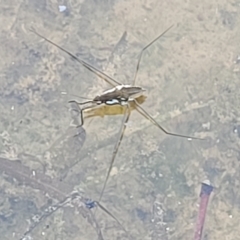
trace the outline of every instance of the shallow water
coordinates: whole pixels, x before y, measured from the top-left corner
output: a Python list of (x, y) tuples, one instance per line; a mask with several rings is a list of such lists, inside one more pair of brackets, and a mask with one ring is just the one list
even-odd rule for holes
[[(0, 95), (1, 119), (0, 124), (1, 142), (0, 221), (0, 227), (3, 239), (19, 239), (29, 226), (28, 219), (42, 212), (44, 208), (60, 200), (73, 190), (81, 190), (85, 196), (98, 200), (123, 116), (108, 112), (109, 108), (91, 112), (96, 117), (86, 118), (85, 124), (86, 137), (72, 138), (76, 130), (70, 124), (73, 118), (68, 110), (68, 100), (76, 99), (75, 95), (91, 98), (109, 88), (108, 84), (77, 63), (73, 62), (68, 56), (31, 33), (28, 28), (34, 27), (37, 31), (123, 83), (131, 84), (136, 66), (138, 54), (143, 47), (173, 23), (175, 27), (144, 53), (136, 83), (147, 90), (147, 98), (142, 105), (163, 127), (172, 132), (206, 138), (206, 141), (193, 141), (167, 136), (136, 112), (132, 113), (101, 203), (121, 222), (134, 239), (170, 239), (193, 239), (201, 182), (208, 178), (216, 188), (209, 206), (205, 229), (205, 239), (237, 239), (240, 207), (239, 182), (239, 101), (239, 44), (240, 40), (239, 2), (220, 1), (154, 1), (78, 1), (11, 1), (1, 7), (1, 23), (0, 44), (3, 53), (0, 62), (1, 82)], [(70, 206), (57, 211), (39, 224), (31, 233), (29, 239), (100, 239), (90, 223)], [(101, 228), (104, 239), (129, 239), (116, 222), (99, 209), (96, 213), (96, 220)], [(158, 223), (152, 221), (156, 205), (162, 217), (157, 218)], [(21, 159), (20, 165), (12, 165), (6, 161)], [(66, 11), (59, 12), (59, 5), (66, 5)], [(41, 187), (32, 179), (39, 179)], [(120, 40), (126, 30), (126, 38)]]

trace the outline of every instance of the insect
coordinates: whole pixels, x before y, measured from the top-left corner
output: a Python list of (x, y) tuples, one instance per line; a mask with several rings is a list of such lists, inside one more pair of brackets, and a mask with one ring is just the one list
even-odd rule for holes
[[(74, 102), (78, 104), (83, 106), (81, 110), (82, 112), (87, 109), (91, 109), (99, 105), (103, 105), (103, 104), (111, 106), (114, 105), (122, 105), (125, 109), (123, 118), (123, 122), (121, 126), (118, 139), (114, 147), (112, 156), (103, 187), (100, 194), (99, 201), (100, 202), (106, 187), (114, 162), (126, 128), (131, 112), (130, 103), (134, 103), (136, 110), (142, 115), (150, 121), (162, 131), (168, 135), (184, 138), (186, 138), (190, 140), (195, 139), (203, 140), (203, 139), (195, 137), (173, 133), (166, 130), (152, 117), (148, 113), (139, 103), (137, 100), (138, 97), (142, 96), (145, 90), (141, 87), (135, 85), (140, 64), (142, 57), (144, 51), (165, 34), (174, 26), (172, 25), (149, 43), (141, 50), (138, 58), (137, 65), (135, 71), (133, 80), (131, 85), (125, 85), (119, 82), (93, 66), (92, 66), (83, 60), (77, 57), (73, 54), (40, 34), (33, 29), (29, 29), (38, 36), (61, 50), (67, 54), (73, 59), (80, 63), (86, 68), (110, 84), (112, 88), (103, 92), (102, 94), (98, 95), (91, 100), (83, 102), (78, 102), (74, 100), (68, 102)], [(84, 124), (84, 118), (82, 113), (81, 115), (81, 124), (80, 126)]]

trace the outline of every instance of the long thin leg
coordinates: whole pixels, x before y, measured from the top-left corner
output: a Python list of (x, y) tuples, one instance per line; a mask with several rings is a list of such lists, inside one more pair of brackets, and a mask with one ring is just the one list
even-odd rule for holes
[(167, 131), (158, 123), (157, 123), (155, 119), (148, 114), (146, 110), (145, 110), (139, 105), (135, 99), (132, 100), (135, 102), (135, 103), (137, 107), (136, 110), (141, 114), (147, 119), (149, 120), (156, 126), (166, 134), (168, 135), (180, 137), (189, 139), (190, 141), (191, 139), (206, 140), (204, 139), (195, 137), (184, 135), (173, 133)]
[[(80, 59), (76, 56), (62, 47), (53, 42), (40, 34), (38, 32), (37, 33), (35, 29), (32, 28), (29, 30), (41, 38), (58, 48), (67, 54), (72, 58), (81, 64), (90, 71), (92, 72), (107, 82), (111, 85), (114, 86), (119, 85), (123, 85), (120, 83), (116, 80), (106, 74), (93, 66), (84, 61), (85, 60)], [(114, 84), (109, 81), (109, 78), (113, 83), (114, 81)]]
[(95, 201), (98, 207), (102, 210), (117, 222), (122, 229), (127, 235), (128, 236), (132, 239), (132, 238), (128, 232), (119, 221), (113, 214), (102, 205), (97, 201)]
[(105, 190), (108, 179), (113, 166), (114, 161), (120, 145), (126, 128), (128, 120), (129, 120), (130, 114), (131, 113), (129, 104), (127, 104), (126, 107), (126, 111), (125, 111), (123, 120), (121, 128), (119, 133), (120, 133), (118, 140), (114, 148), (113, 154), (112, 157), (110, 164), (105, 181), (99, 198), (99, 202), (100, 202), (103, 195), (104, 191)]
[(142, 49), (139, 55), (139, 56), (136, 68), (134, 77), (133, 82), (133, 84), (131, 85), (135, 86), (136, 79), (139, 68), (140, 63), (142, 56), (143, 52), (156, 41), (171, 29), (174, 25), (172, 25), (162, 33), (148, 44)]

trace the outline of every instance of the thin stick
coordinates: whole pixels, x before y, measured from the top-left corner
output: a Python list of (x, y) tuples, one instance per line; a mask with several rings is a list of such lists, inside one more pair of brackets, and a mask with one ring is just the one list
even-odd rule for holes
[(204, 182), (206, 183), (202, 183), (200, 195), (200, 203), (198, 216), (195, 233), (194, 236), (194, 240), (201, 240), (202, 236), (203, 230), (206, 214), (207, 207), (209, 200), (210, 195), (213, 190), (213, 186), (211, 186), (209, 181)]
[(133, 82), (132, 86), (133, 85), (134, 87), (136, 80), (137, 74), (139, 69), (140, 63), (142, 56), (143, 52), (150, 46), (160, 38), (171, 29), (174, 25), (172, 25), (157, 37), (145, 46), (141, 51), (139, 55), (139, 56), (136, 68), (134, 77)]

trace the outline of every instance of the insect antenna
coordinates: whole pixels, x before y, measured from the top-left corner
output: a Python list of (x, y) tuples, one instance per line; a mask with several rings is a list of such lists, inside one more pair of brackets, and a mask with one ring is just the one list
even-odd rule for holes
[[(75, 97), (86, 100), (91, 101), (92, 99), (86, 97), (78, 96), (80, 95), (70, 94), (71, 96)], [(72, 102), (72, 100), (68, 101), (71, 102)]]
[(142, 56), (143, 52), (150, 46), (160, 38), (171, 29), (174, 25), (172, 25), (168, 28), (157, 37), (145, 46), (141, 51), (139, 55), (139, 56), (136, 68), (134, 77), (132, 85), (135, 86), (136, 79), (140, 64), (140, 63)]

